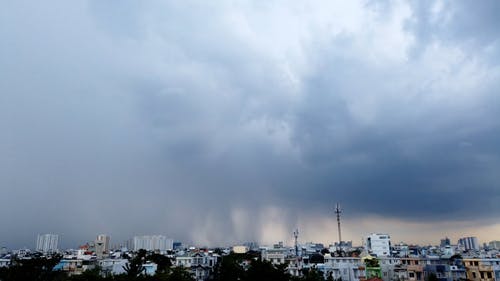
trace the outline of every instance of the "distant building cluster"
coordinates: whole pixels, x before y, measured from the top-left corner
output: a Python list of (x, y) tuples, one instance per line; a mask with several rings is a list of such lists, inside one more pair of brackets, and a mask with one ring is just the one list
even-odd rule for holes
[[(248, 260), (243, 260), (242, 267), (251, 264), (252, 260), (259, 259), (276, 266), (285, 266), (287, 272), (292, 276), (301, 276), (313, 269), (321, 273), (325, 280), (372, 281), (428, 281), (432, 280), (445, 281), (500, 281), (500, 241), (492, 241), (481, 245), (476, 237), (462, 237), (454, 245), (448, 237), (440, 240), (437, 246), (422, 246), (403, 243), (391, 243), (391, 235), (384, 233), (372, 233), (365, 236), (363, 245), (353, 246), (352, 241), (339, 241), (327, 246), (321, 243), (298, 243), (298, 230), (294, 233), (295, 245), (286, 246), (282, 241), (270, 246), (259, 246), (255, 241), (223, 248), (209, 248), (189, 247), (162, 235), (146, 235), (133, 237), (121, 245), (112, 245), (110, 235), (100, 234), (94, 239), (75, 249), (62, 250), (58, 248), (59, 242), (59, 234), (41, 234), (37, 236), (35, 251), (29, 249), (9, 250), (4, 247), (0, 248), (0, 267), (10, 267), (14, 259), (26, 259), (57, 254), (62, 255), (62, 260), (52, 269), (65, 272), (69, 275), (78, 275), (90, 269), (99, 268), (103, 274), (124, 274), (127, 266), (141, 251), (163, 256), (171, 261), (173, 267), (181, 267), (191, 273), (194, 279), (198, 281), (208, 280), (212, 278), (217, 265), (229, 254), (244, 255)], [(142, 264), (143, 274), (154, 275), (158, 268), (158, 264), (149, 261)]]
[(465, 238), (461, 238), (458, 240), (458, 244), (463, 247), (466, 251), (475, 250), (475, 251), (479, 250), (479, 243), (477, 238), (475, 237), (463, 237)]
[(36, 251), (37, 251), (45, 253), (49, 253), (56, 252), (58, 249), (59, 236), (55, 234), (42, 234), (44, 235), (39, 235), (37, 236), (36, 247)]
[(173, 240), (161, 235), (148, 235), (144, 236), (136, 236), (132, 238), (129, 242), (128, 247), (129, 248), (135, 251), (142, 249), (149, 251), (156, 251), (154, 250), (163, 251), (172, 250), (174, 241)]

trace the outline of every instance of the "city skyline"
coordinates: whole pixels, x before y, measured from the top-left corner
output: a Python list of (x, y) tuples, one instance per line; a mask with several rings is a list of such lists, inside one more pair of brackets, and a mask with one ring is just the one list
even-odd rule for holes
[(340, 202), (345, 211), (342, 215), (342, 237), (354, 241), (371, 232), (391, 233), (392, 238), (422, 243), (447, 237), (476, 236), (482, 241), (498, 240), (500, 235), (500, 93), (500, 2), (496, 1), (346, 1), (291, 2), (217, 1), (131, 1), (109, 2), (85, 0), (55, 2), (15, 1), (0, 4), (0, 113), (0, 206), (9, 213), (0, 217), (0, 243), (20, 247), (32, 244), (36, 233), (59, 233), (62, 245), (74, 245), (103, 232), (121, 240), (148, 233), (158, 233), (204, 245), (215, 245), (239, 241), (279, 241), (293, 238), (292, 231), (299, 227), (301, 238), (332, 243), (338, 238), (333, 204)]
[[(288, 246), (293, 246), (295, 239), (295, 231), (298, 231), (298, 228), (292, 232), (290, 236), (282, 239), (265, 241), (246, 241), (242, 240), (228, 241), (222, 244), (214, 245), (197, 243), (196, 241), (188, 241), (181, 238), (173, 238), (163, 233), (149, 234), (144, 234), (129, 236), (125, 239), (115, 239), (110, 242), (112, 235), (106, 234), (98, 234), (96, 240), (90, 239), (80, 241), (75, 244), (71, 244), (60, 238), (64, 235), (57, 233), (51, 233), (37, 234), (33, 245), (16, 246), (18, 248), (39, 249), (40, 236), (55, 236), (57, 240), (55, 248), (59, 245), (63, 245), (58, 249), (74, 249), (89, 243), (93, 244), (99, 241), (105, 241), (105, 247), (106, 251), (111, 246), (115, 247), (120, 246), (127, 247), (127, 245), (137, 250), (135, 244), (137, 239), (166, 239), (171, 241), (171, 243), (176, 242), (187, 243), (185, 245), (201, 247), (225, 247), (248, 243), (260, 243), (263, 245), (272, 245), (282, 241)], [(396, 239), (392, 239), (393, 244), (404, 243), (411, 245), (420, 245), (424, 246), (429, 245), (440, 245), (444, 239), (449, 239), (451, 245), (455, 245), (460, 244), (461, 239), (469, 237), (480, 238), (476, 241), (476, 245), (482, 247), (483, 244), (487, 244), (493, 241), (498, 241), (498, 238), (492, 239), (480, 239), (485, 236), (470, 235), (459, 233), (455, 233), (451, 235), (441, 235), (439, 240), (433, 240), (417, 242), (400, 237), (396, 233)], [(300, 244), (313, 242), (314, 243), (322, 243), (325, 245), (333, 245), (339, 241), (334, 239), (328, 240), (329, 239), (317, 240), (309, 239), (310, 236), (302, 237), (302, 230), (307, 235), (310, 231), (302, 229), (297, 237)], [(369, 235), (382, 232), (384, 231), (366, 233), (358, 239), (343, 239), (342, 242), (352, 242), (352, 246), (363, 246), (363, 243)], [(0, 244), (0, 247), (5, 247), (12, 250), (17, 249), (7, 243)], [(74, 241), (74, 238), (69, 238), (68, 241)], [(392, 237), (393, 234), (383, 232)], [(349, 235), (352, 232), (348, 231)], [(157, 242), (149, 242), (152, 243), (159, 243)], [(123, 237), (118, 235), (117, 237)]]

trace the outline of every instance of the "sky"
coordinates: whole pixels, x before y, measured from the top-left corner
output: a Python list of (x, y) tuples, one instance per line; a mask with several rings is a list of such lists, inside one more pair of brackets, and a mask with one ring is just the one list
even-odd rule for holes
[(291, 242), (293, 229), (299, 228), (299, 241), (315, 241), (327, 244), (338, 240), (333, 209), (336, 201), (342, 205), (343, 238), (359, 245), (363, 236), (373, 232), (389, 233), (395, 242), (438, 244), (441, 237), (477, 236), (481, 242), (500, 239), (500, 31), (500, 2), (494, 0), (476, 1), (283, 1), (191, 1), (82, 1), (18, 1), (0, 1), (0, 232), (0, 246), (33, 248), (37, 233), (59, 233), (62, 247), (77, 247), (101, 233), (109, 234), (114, 245), (135, 235), (162, 234), (184, 242), (208, 246), (255, 241), (262, 243)]

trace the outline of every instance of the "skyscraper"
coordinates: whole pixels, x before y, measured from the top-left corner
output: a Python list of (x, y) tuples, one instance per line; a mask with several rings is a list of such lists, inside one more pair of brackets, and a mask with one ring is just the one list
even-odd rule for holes
[(53, 252), (57, 251), (58, 247), (59, 238), (58, 235), (54, 234), (44, 234), (40, 235), (40, 233), (37, 237), (36, 248), (36, 250), (45, 253)]
[(102, 258), (104, 255), (104, 253), (109, 253), (109, 250), (110, 238), (108, 235), (104, 234), (99, 234), (101, 235), (98, 235), (95, 241), (95, 248), (96, 254), (98, 258)]

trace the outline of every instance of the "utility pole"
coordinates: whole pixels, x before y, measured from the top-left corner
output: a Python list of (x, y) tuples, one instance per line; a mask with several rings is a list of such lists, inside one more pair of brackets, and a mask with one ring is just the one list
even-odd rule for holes
[(341, 208), (339, 203), (337, 203), (334, 211), (336, 215), (337, 219), (338, 226), (338, 230), (339, 246), (340, 248), (342, 239), (341, 236), (341, 230), (340, 215), (342, 212)]
[(295, 240), (295, 252), (297, 258), (298, 256), (298, 238), (299, 232), (297, 228), (293, 233)]

